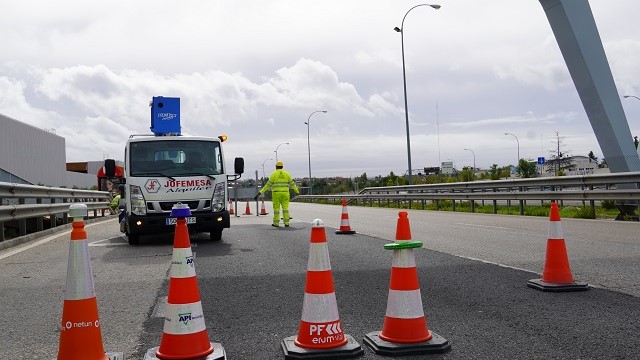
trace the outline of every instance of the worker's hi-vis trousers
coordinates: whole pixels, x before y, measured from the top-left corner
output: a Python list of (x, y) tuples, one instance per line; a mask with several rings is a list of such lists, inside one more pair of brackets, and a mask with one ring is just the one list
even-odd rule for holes
[(273, 224), (279, 227), (280, 219), (280, 207), (282, 207), (282, 213), (285, 225), (289, 225), (290, 216), (289, 213), (289, 206), (290, 196), (289, 192), (279, 191), (272, 191), (273, 213)]

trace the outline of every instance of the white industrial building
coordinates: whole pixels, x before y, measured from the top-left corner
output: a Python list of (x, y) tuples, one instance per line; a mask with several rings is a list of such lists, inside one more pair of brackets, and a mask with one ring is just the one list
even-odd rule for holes
[(97, 185), (97, 172), (103, 161), (95, 161), (71, 164), (75, 171), (67, 171), (65, 139), (57, 134), (53, 130), (41, 129), (24, 123), (4, 115), (0, 114), (0, 182), (4, 182), (59, 187), (89, 189)]

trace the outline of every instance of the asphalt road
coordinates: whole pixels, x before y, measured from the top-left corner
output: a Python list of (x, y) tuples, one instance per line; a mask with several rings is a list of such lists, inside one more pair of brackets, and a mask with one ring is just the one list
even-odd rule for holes
[[(565, 293), (540, 292), (526, 287), (528, 279), (538, 278), (544, 263), (548, 219), (525, 217), (409, 211), (413, 239), (425, 242), (415, 253), (424, 310), (430, 330), (450, 341), (452, 350), (445, 354), (402, 358), (465, 359), (637, 359), (640, 352), (637, 337), (640, 330), (640, 300), (638, 224), (607, 221), (562, 220), (574, 277), (595, 286), (587, 292)], [(356, 235), (338, 235), (333, 232), (340, 225), (340, 206), (293, 204), (291, 208), (293, 218), (291, 228), (272, 228), (270, 216), (234, 216), (231, 229), (225, 230), (222, 242), (208, 242), (205, 236), (192, 238), (198, 282), (210, 341), (222, 343), (229, 359), (284, 359), (280, 344), (284, 338), (297, 334), (301, 313), (309, 248), (310, 222), (317, 217), (325, 221), (333, 276), (342, 328), (362, 345), (366, 353), (360, 359), (382, 359), (361, 342), (365, 334), (382, 328), (387, 299), (392, 254), (382, 246), (394, 239), (398, 210), (349, 207), (350, 224)], [(106, 351), (123, 352), (127, 359), (142, 359), (147, 350), (160, 344), (172, 251), (172, 236), (142, 238), (141, 246), (130, 247), (118, 231), (115, 219), (87, 225), (89, 249), (100, 315), (103, 342)], [(49, 359), (56, 358), (69, 248), (68, 230), (0, 252), (0, 359)]]

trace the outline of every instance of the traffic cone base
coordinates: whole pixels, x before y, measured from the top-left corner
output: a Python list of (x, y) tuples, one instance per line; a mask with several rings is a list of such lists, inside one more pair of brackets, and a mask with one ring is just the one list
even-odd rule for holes
[[(210, 346), (215, 350), (211, 353), (205, 357), (196, 358), (199, 360), (226, 360), (226, 354), (224, 349), (220, 343), (210, 343)], [(147, 351), (145, 355), (144, 360), (164, 360), (167, 358), (160, 358), (156, 355), (159, 348), (158, 346)], [(191, 357), (189, 358), (178, 358), (181, 359), (195, 359)]]
[(316, 349), (304, 348), (296, 345), (296, 336), (287, 337), (282, 341), (281, 346), (285, 356), (285, 359), (332, 359), (351, 358), (359, 356), (364, 353), (364, 349), (360, 345), (353, 337), (347, 334), (344, 334), (345, 339), (347, 340), (345, 344), (341, 346), (328, 349)]
[(568, 284), (549, 283), (541, 280), (543, 279), (533, 279), (528, 281), (527, 286), (531, 288), (545, 292), (563, 292), (586, 291), (590, 288), (587, 283), (575, 282)]
[(588, 284), (575, 282), (571, 271), (562, 228), (559, 210), (556, 202), (551, 203), (546, 251), (544, 267), (541, 279), (533, 279), (528, 281), (527, 286), (536, 290), (552, 292), (584, 291), (589, 289)]
[(436, 333), (429, 331), (431, 336), (430, 340), (416, 343), (398, 343), (386, 341), (380, 338), (380, 331), (375, 331), (367, 334), (363, 340), (365, 344), (369, 346), (375, 353), (381, 355), (396, 356), (421, 354), (444, 353), (450, 350), (451, 347), (448, 341)]
[(335, 231), (336, 234), (356, 234), (356, 231), (354, 230), (348, 229), (350, 230), (339, 230), (341, 229)]

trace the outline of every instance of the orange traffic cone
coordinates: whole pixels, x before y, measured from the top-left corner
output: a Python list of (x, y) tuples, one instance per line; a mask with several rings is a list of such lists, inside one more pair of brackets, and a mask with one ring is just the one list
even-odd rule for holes
[(382, 330), (368, 333), (363, 341), (373, 349), (375, 353), (394, 356), (401, 355), (438, 353), (443, 353), (450, 350), (450, 345), (446, 339), (432, 332), (428, 328), (423, 308), (413, 248), (423, 247), (421, 241), (411, 241), (411, 234), (407, 211), (400, 211), (397, 223), (396, 242), (384, 245), (385, 249), (394, 250), (393, 257), (387, 307)]
[(245, 211), (244, 215), (252, 215), (250, 208), (249, 202), (247, 199)]
[(91, 267), (88, 251), (87, 236), (84, 226), (83, 218), (87, 216), (87, 206), (83, 204), (72, 204), (69, 210), (69, 214), (73, 219), (70, 243), (65, 292), (65, 297), (63, 307), (59, 347), (57, 359), (62, 360), (84, 359), (89, 360), (107, 360), (112, 356), (123, 358), (122, 353), (105, 354), (102, 341), (100, 323)]
[(193, 255), (191, 248), (188, 229), (185, 218), (191, 215), (190, 208), (186, 204), (176, 203), (172, 209), (171, 216), (177, 218), (174, 238), (173, 253), (171, 264), (168, 295), (163, 333), (160, 346), (147, 350), (144, 360), (167, 359), (196, 359), (201, 360), (226, 359), (225, 351), (221, 344), (209, 342), (196, 276)]
[(234, 216), (235, 212), (232, 199), (230, 197), (229, 199), (229, 214)]
[(268, 211), (267, 213), (265, 206), (264, 199), (262, 199), (260, 215), (268, 215)]
[(327, 358), (336, 359), (357, 356), (364, 352), (360, 345), (349, 335), (343, 333), (339, 316), (335, 293), (324, 224), (319, 218), (312, 222), (309, 257), (308, 262), (302, 316), (300, 323), (298, 335), (285, 338), (281, 345), (285, 355), (285, 359), (318, 358)]
[(346, 200), (347, 199), (343, 198), (342, 203), (342, 209), (341, 222), (339, 230), (336, 230), (336, 234), (354, 234), (357, 232), (350, 228), (349, 222), (349, 218), (347, 208)]
[(577, 291), (584, 291), (589, 289), (588, 284), (575, 282), (570, 268), (568, 257), (562, 230), (560, 215), (557, 203), (553, 202), (551, 205), (546, 252), (546, 256), (542, 278), (528, 281), (527, 286), (538, 290), (554, 292)]

